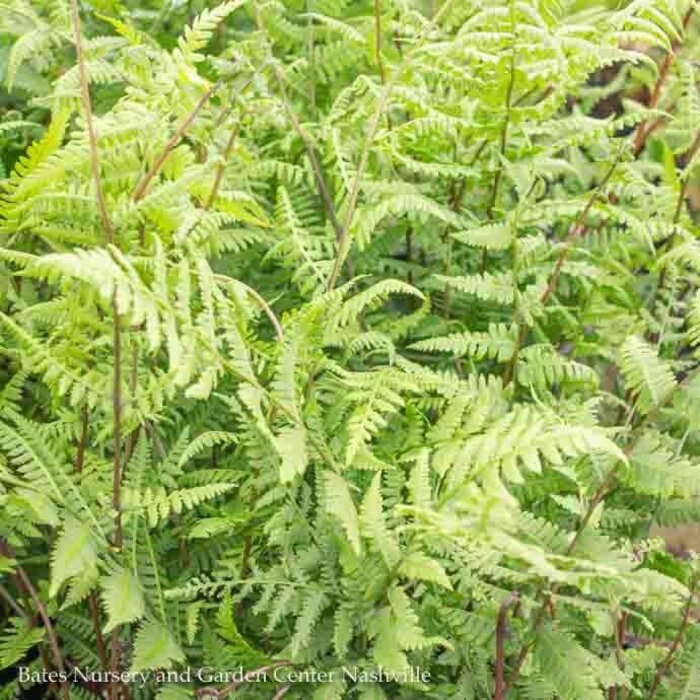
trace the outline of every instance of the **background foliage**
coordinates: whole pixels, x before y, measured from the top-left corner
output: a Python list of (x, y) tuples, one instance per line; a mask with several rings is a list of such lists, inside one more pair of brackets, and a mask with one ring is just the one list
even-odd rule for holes
[[(549, 699), (700, 698), (700, 631), (695, 620), (699, 568), (694, 557), (675, 558), (653, 534), (654, 527), (700, 521), (700, 247), (696, 212), (699, 154), (698, 25), (688, 0), (637, 0), (623, 5), (563, 0), (283, 0), (231, 0), (223, 3), (114, 0), (3, 0), (0, 4), (0, 156), (0, 565), (2, 698), (23, 697), (16, 668), (138, 670), (287, 666), (337, 672), (332, 683), (146, 684), (38, 683), (37, 696), (135, 698), (400, 698)], [(399, 673), (414, 665), (431, 673), (431, 682), (351, 683), (341, 667)]]

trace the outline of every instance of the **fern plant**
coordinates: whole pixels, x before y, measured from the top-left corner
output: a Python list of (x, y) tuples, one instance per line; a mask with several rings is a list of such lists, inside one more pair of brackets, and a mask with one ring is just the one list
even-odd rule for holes
[(655, 528), (700, 521), (698, 164), (700, 151), (696, 3), (688, 0), (636, 0), (618, 5), (574, 1), (231, 0), (221, 3), (10, 0), (1, 4), (0, 57), (4, 78), (0, 212), (0, 502), (1, 698), (19, 698), (32, 687), (45, 697), (173, 700), (196, 697), (524, 700), (699, 698), (698, 560), (670, 555)]

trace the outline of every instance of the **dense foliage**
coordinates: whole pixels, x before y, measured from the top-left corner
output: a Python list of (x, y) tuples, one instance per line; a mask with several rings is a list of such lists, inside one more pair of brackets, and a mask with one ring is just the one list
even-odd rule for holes
[[(653, 527), (700, 521), (700, 241), (696, 211), (700, 136), (698, 28), (689, 0), (635, 0), (622, 6), (566, 0), (230, 0), (225, 3), (111, 0), (1, 0), (0, 5), (0, 149), (0, 572), (2, 699), (21, 697), (21, 685), (56, 697), (221, 698), (588, 700), (700, 698), (700, 630), (695, 620), (699, 564), (667, 554)], [(201, 678), (188, 682), (91, 683), (75, 677), (75, 670), (233, 669), (300, 672), (285, 680)], [(380, 668), (379, 682), (360, 682)]]

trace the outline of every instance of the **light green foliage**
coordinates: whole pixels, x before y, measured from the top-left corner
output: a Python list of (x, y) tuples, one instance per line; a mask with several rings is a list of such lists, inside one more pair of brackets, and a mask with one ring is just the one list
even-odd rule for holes
[(104, 605), (109, 617), (105, 632), (109, 632), (119, 625), (140, 619), (144, 613), (144, 600), (137, 580), (130, 571), (122, 569), (105, 577), (102, 583), (102, 597)]
[[(697, 590), (697, 561), (675, 559), (653, 535), (653, 526), (700, 522), (700, 317), (698, 20), (694, 1), (575, 2), (567, 0), (190, 0), (97, 0), (79, 3), (86, 84), (81, 85), (69, 0), (0, 0), (0, 368), (0, 664), (153, 670), (260, 668), (273, 663), (337, 674), (330, 683), (248, 683), (234, 690), (241, 698), (559, 700), (700, 698), (698, 633), (686, 603)], [(132, 700), (192, 698), (195, 688), (152, 677)], [(402, 673), (415, 666), (431, 674), (426, 684), (400, 678), (355, 684), (341, 668)], [(22, 697), (16, 680), (0, 688), (0, 700)], [(77, 682), (69, 697), (96, 697)], [(500, 669), (508, 692), (498, 696)]]
[(150, 621), (142, 624), (136, 634), (131, 668), (135, 671), (140, 671), (149, 669), (168, 668), (171, 664), (184, 661), (184, 656), (180, 648), (173, 639), (169, 630), (161, 623), (154, 621)]

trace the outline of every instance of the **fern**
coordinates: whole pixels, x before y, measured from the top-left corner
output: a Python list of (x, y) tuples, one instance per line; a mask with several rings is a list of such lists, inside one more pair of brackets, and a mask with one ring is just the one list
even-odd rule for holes
[[(149, 672), (144, 687), (109, 680), (99, 692), (145, 700), (239, 693), (243, 697), (384, 700), (407, 697), (525, 699), (696, 697), (697, 635), (689, 614), (697, 592), (697, 560), (666, 551), (658, 526), (694, 525), (700, 518), (698, 147), (697, 7), (687, 0), (635, 0), (628, 2), (277, 0), (165, 3), (1, 0), (0, 73), (7, 92), (0, 135), (0, 661), (8, 667), (0, 698), (20, 697), (17, 668)], [(167, 677), (200, 667), (219, 672), (240, 667), (245, 672), (267, 667), (268, 681)], [(73, 679), (36, 690), (49, 696), (87, 698), (93, 690)], [(278, 680), (309, 669), (330, 674), (328, 682)]]

